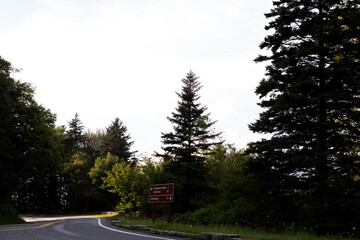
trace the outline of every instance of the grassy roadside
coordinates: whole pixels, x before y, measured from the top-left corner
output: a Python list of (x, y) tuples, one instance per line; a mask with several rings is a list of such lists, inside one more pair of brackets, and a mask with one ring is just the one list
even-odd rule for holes
[(26, 222), (22, 219), (18, 217), (18, 211), (9, 203), (4, 201), (0, 201), (0, 225), (15, 224), (19, 224), (24, 223)]
[(291, 233), (292, 232), (275, 233), (267, 232), (263, 230), (256, 230), (244, 227), (238, 226), (218, 226), (196, 225), (191, 225), (179, 223), (172, 223), (168, 224), (167, 222), (162, 220), (158, 220), (153, 224), (151, 219), (139, 219), (127, 218), (122, 216), (118, 216), (118, 220), (123, 224), (134, 225), (147, 225), (157, 229), (175, 231), (184, 232), (192, 234), (197, 234), (205, 232), (214, 232), (232, 234), (236, 234), (243, 238), (247, 238), (259, 240), (332, 240), (336, 239), (351, 240), (356, 240), (352, 238), (332, 237), (321, 237), (314, 235), (308, 234), (303, 232), (299, 232)]
[(19, 218), (16, 216), (0, 216), (0, 225), (17, 224), (22, 224), (26, 222), (23, 219)]

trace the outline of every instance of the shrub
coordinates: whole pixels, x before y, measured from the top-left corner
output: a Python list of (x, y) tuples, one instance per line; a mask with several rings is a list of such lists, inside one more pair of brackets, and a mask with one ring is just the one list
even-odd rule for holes
[(1, 201), (0, 204), (0, 224), (9, 224), (20, 223), (24, 223), (25, 221), (19, 218), (18, 217), (18, 211), (9, 203), (5, 201)]

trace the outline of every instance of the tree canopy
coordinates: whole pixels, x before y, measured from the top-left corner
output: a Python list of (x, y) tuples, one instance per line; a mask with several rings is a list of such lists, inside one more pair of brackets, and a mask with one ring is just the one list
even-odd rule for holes
[[(55, 115), (34, 100), (34, 90), (30, 84), (21, 82), (13, 78), (12, 75), (17, 70), (12, 67), (10, 63), (0, 57), (0, 98), (1, 102), (0, 107), (0, 132), (1, 136), (0, 141), (0, 167), (1, 171), (0, 182), (0, 199), (7, 199), (21, 188), (28, 188), (31, 194), (23, 197), (37, 203), (36, 204), (39, 209), (55, 207), (56, 201), (52, 198), (55, 194), (51, 191), (57, 188), (45, 189), (48, 185), (52, 183), (52, 178), (58, 171), (59, 161), (62, 149), (61, 140), (55, 127)], [(20, 192), (14, 195), (19, 201), (22, 201), (22, 196)], [(41, 189), (37, 188), (35, 192), (32, 187), (40, 184), (43, 188)], [(52, 199), (54, 203), (49, 203)]]

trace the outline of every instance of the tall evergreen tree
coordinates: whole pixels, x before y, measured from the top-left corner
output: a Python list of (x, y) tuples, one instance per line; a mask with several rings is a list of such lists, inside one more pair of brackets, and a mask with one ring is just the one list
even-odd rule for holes
[(200, 97), (198, 93), (202, 86), (201, 86), (197, 76), (191, 70), (183, 80), (182, 78), (183, 85), (181, 93), (177, 93), (180, 99), (176, 112), (172, 112), (172, 117), (167, 118), (173, 125), (174, 131), (169, 133), (162, 133), (162, 143), (166, 146), (162, 147), (165, 153), (156, 155), (164, 158), (165, 163), (164, 167), (164, 171), (172, 176), (171, 180), (175, 182), (176, 206), (180, 207), (176, 211), (186, 211), (193, 210), (201, 205), (201, 198), (205, 190), (205, 175), (206, 171), (204, 161), (205, 159), (204, 154), (214, 146), (222, 143), (215, 140), (221, 133), (214, 133), (211, 128), (216, 121), (209, 121), (209, 115), (204, 112), (208, 109), (197, 102)]
[(64, 161), (63, 168), (64, 188), (66, 192), (65, 197), (65, 204), (64, 208), (73, 210), (74, 211), (89, 211), (93, 210), (93, 203), (94, 193), (88, 173), (93, 165), (95, 160), (91, 155), (91, 151), (87, 148), (86, 137), (84, 133), (84, 129), (85, 127), (79, 117), (79, 113), (76, 113), (73, 119), (68, 122), (69, 128), (65, 133), (65, 140)]
[(270, 211), (264, 211), (264, 215), (268, 215), (282, 221), (295, 221), (309, 224), (319, 232), (332, 230), (337, 231), (352, 231), (360, 225), (360, 154), (358, 146), (360, 141), (360, 54), (359, 50), (360, 22), (359, 0), (273, 0), (274, 8), (265, 16), (271, 20), (265, 29), (273, 31), (259, 47), (263, 49), (270, 49), (272, 54), (268, 56), (260, 56), (254, 61), (259, 62), (271, 61), (266, 70), (266, 78), (262, 80), (256, 90), (261, 100), (260, 105), (264, 110), (257, 121), (250, 125), (250, 129), (255, 132), (272, 134), (271, 139), (250, 143), (248, 153), (253, 156), (249, 166), (250, 171), (257, 174), (262, 184), (262, 191), (269, 205), (278, 207), (269, 207)]
[(69, 122), (68, 121), (69, 126), (69, 130), (66, 131), (65, 148), (65, 154), (67, 158), (71, 158), (73, 154), (77, 153), (76, 152), (85, 148), (86, 138), (83, 132), (85, 127), (79, 118), (79, 114), (77, 113), (76, 113), (73, 119)]
[(106, 127), (106, 133), (100, 144), (100, 151), (102, 157), (106, 157), (108, 153), (110, 153), (118, 157), (120, 161), (131, 162), (129, 161), (134, 160), (134, 155), (137, 151), (129, 151), (134, 142), (129, 140), (132, 138), (127, 133), (127, 128), (124, 124), (119, 118), (115, 118), (115, 119), (107, 129)]

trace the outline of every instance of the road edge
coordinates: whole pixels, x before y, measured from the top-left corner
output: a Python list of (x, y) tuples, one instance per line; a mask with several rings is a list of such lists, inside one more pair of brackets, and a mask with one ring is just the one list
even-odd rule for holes
[[(138, 233), (134, 232), (130, 232), (117, 229), (111, 228), (106, 226), (101, 223), (101, 218), (97, 217), (99, 226), (108, 230), (118, 232), (125, 234), (137, 236), (146, 237), (155, 239), (166, 240), (174, 240), (176, 239), (162, 237), (156, 236), (145, 234)], [(103, 219), (107, 220), (104, 218), (103, 218)], [(112, 226), (114, 226), (113, 224)]]

